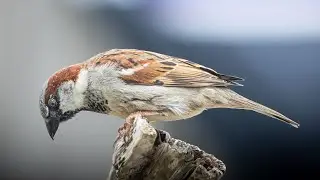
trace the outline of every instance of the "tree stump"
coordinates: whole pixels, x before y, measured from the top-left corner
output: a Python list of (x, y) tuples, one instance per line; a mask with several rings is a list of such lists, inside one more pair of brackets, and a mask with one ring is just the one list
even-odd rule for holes
[(188, 180), (217, 180), (221, 178), (226, 171), (226, 167), (223, 162), (212, 155), (203, 151), (196, 146), (192, 145), (180, 140), (172, 138), (167, 132), (155, 129), (144, 119), (138, 116), (131, 124), (125, 124), (123, 129), (124, 133), (119, 134), (114, 144), (114, 151), (112, 163), (112, 167), (110, 171), (108, 179), (111, 180)]

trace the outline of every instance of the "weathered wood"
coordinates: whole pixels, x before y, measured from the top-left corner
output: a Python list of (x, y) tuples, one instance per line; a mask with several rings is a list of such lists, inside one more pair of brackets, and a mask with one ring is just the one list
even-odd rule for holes
[(154, 129), (145, 119), (138, 117), (130, 124), (125, 124), (123, 131), (125, 135), (119, 135), (114, 145), (113, 164), (109, 174), (109, 180), (170, 180), (197, 180), (217, 180), (222, 177), (226, 169), (224, 163), (212, 155), (201, 150), (196, 146), (192, 145), (177, 139), (171, 138), (168, 132)]

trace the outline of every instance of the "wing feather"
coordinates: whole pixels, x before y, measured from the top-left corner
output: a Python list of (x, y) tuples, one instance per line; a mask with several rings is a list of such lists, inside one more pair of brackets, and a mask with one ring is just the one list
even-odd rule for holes
[(193, 62), (183, 59), (149, 51), (145, 51), (133, 49), (114, 49), (98, 55), (90, 60), (90, 64), (98, 65), (110, 63), (117, 63), (120, 69), (131, 70), (132, 74), (121, 74), (120, 78), (129, 84), (150, 85), (172, 86), (177, 87), (195, 87), (218, 86), (242, 85), (234, 81), (242, 80), (244, 79), (234, 76), (221, 74), (209, 68)]

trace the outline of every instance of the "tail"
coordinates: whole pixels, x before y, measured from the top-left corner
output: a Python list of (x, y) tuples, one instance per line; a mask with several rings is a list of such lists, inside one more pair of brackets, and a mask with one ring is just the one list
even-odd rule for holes
[[(291, 125), (296, 128), (297, 128), (301, 125), (280, 113), (274, 110), (263, 105), (246, 98), (238, 94), (230, 89), (224, 88), (220, 88), (222, 89), (217, 89), (218, 93), (216, 93), (222, 96), (221, 98), (225, 99), (225, 101), (223, 101), (227, 104), (222, 103), (221, 108), (229, 108), (238, 109), (251, 110), (264, 115), (274, 118)], [(217, 104), (213, 106), (218, 108), (221, 107)]]

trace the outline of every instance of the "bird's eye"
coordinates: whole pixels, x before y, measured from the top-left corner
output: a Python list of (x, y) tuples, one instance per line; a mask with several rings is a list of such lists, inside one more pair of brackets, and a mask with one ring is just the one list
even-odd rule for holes
[(57, 106), (57, 102), (55, 98), (51, 97), (53, 98), (50, 98), (48, 101), (48, 105), (51, 107), (56, 107)]

